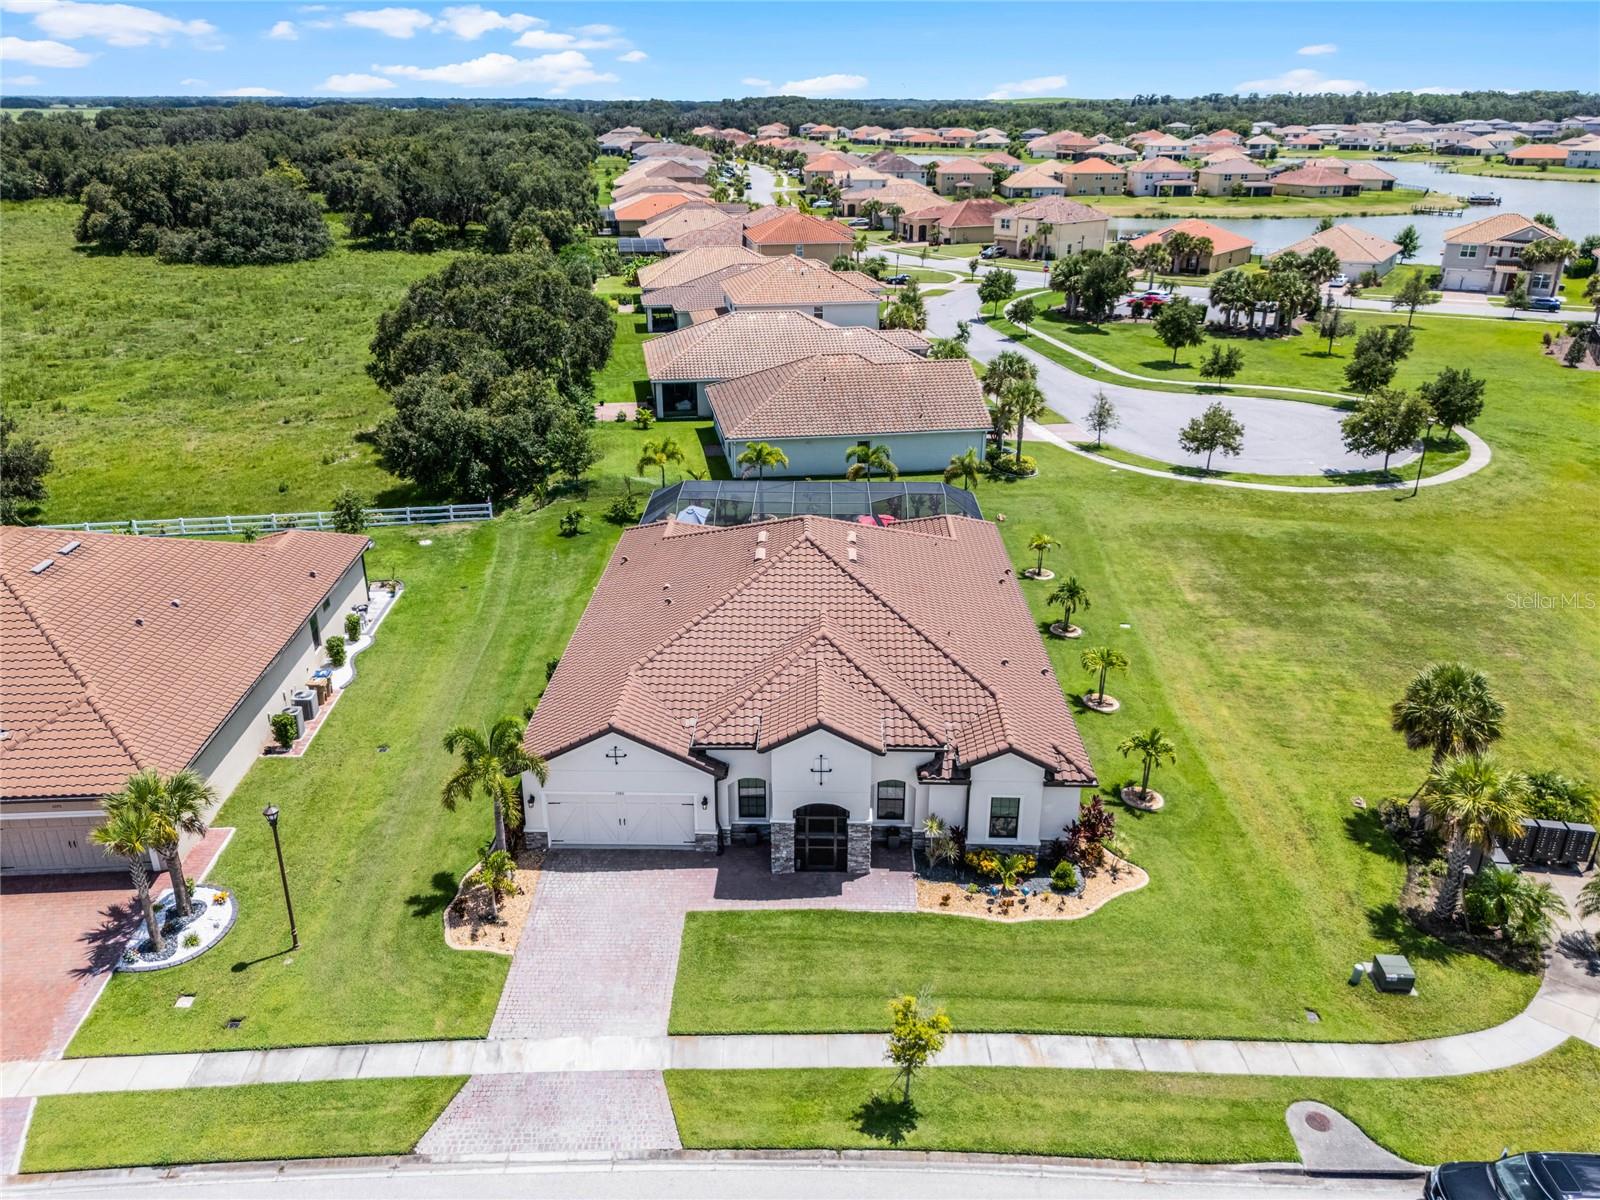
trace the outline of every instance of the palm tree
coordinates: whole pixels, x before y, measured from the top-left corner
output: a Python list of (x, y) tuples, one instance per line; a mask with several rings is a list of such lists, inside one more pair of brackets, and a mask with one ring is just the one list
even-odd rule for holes
[(1043, 564), (1045, 555), (1052, 549), (1061, 545), (1058, 539), (1047, 533), (1039, 532), (1032, 535), (1028, 543), (1028, 549), (1037, 554), (1037, 564), (1033, 574), (1037, 577), (1043, 577), (1045, 573)]
[(1588, 917), (1600, 916), (1600, 875), (1596, 875), (1587, 882), (1579, 892), (1578, 907), (1579, 916)]
[(1473, 753), (1454, 753), (1435, 763), (1421, 792), (1423, 808), (1439, 822), (1446, 846), (1446, 874), (1436, 899), (1435, 916), (1447, 920), (1452, 917), (1459, 901), (1463, 876), (1473, 847), (1488, 855), (1497, 843), (1521, 835), (1530, 793), (1525, 774), (1499, 766), (1492, 756)]
[(484, 887), (489, 898), (492, 919), (498, 924), (498, 903), (503, 897), (516, 894), (515, 874), (516, 862), (509, 852), (502, 850), (494, 850), (485, 855), (478, 873), (478, 880)]
[(1020, 471), (1026, 421), (1036, 420), (1048, 410), (1048, 402), (1036, 384), (1029, 379), (1014, 381), (1006, 386), (1000, 404), (1016, 427), (1016, 454)]
[(1318, 246), (1307, 254), (1302, 261), (1302, 273), (1316, 284), (1318, 288), (1340, 273), (1340, 264), (1337, 254), (1331, 249), (1325, 246)]
[(106, 805), (129, 805), (149, 811), (158, 821), (157, 839), (153, 847), (162, 860), (171, 883), (177, 913), (187, 916), (190, 910), (190, 895), (179, 852), (180, 840), (184, 833), (202, 837), (206, 832), (205, 812), (217, 801), (215, 793), (198, 773), (185, 769), (165, 778), (157, 771), (145, 770), (128, 778), (121, 793), (107, 798)]
[(1013, 853), (997, 858), (996, 869), (1003, 893), (1009, 893), (1015, 890), (1021, 876), (1028, 866), (1028, 856), (1021, 853)]
[(1584, 288), (1584, 296), (1594, 309), (1595, 313), (1594, 325), (1600, 326), (1600, 271), (1590, 277)]
[(1464, 906), (1469, 919), (1483, 926), (1501, 931), (1514, 944), (1540, 948), (1548, 942), (1554, 931), (1556, 918), (1567, 915), (1566, 903), (1548, 882), (1534, 880), (1514, 870), (1489, 867), (1477, 873), (1466, 893)]
[(747, 476), (753, 468), (759, 481), (767, 468), (787, 467), (789, 462), (787, 455), (779, 448), (765, 442), (751, 442), (736, 458), (736, 464), (745, 469), (743, 473)]
[(1192, 253), (1195, 241), (1194, 237), (1179, 230), (1166, 237), (1164, 244), (1170, 272), (1174, 274), (1182, 274), (1187, 256)]
[(675, 438), (665, 437), (659, 440), (653, 439), (646, 440), (643, 446), (637, 468), (641, 474), (652, 467), (659, 467), (661, 474), (661, 487), (666, 487), (665, 476), (666, 467), (670, 463), (684, 463), (684, 455)]
[(948, 484), (959, 480), (964, 489), (971, 490), (976, 484), (980, 476), (981, 462), (975, 449), (969, 447), (963, 454), (951, 456), (949, 463), (944, 472), (944, 481)]
[(1063, 609), (1063, 626), (1069, 634), (1076, 630), (1071, 621), (1074, 613), (1081, 609), (1087, 610), (1091, 605), (1087, 591), (1074, 576), (1068, 576), (1057, 585), (1048, 598), (1048, 604), (1059, 606)]
[(869, 199), (861, 204), (859, 211), (861, 215), (867, 219), (870, 227), (876, 227), (876, 219), (883, 210), (883, 203), (876, 199)]
[(1149, 779), (1153, 768), (1163, 761), (1176, 762), (1176, 748), (1158, 727), (1152, 727), (1146, 731), (1129, 736), (1119, 743), (1118, 749), (1125, 757), (1137, 753), (1143, 761), (1143, 772), (1139, 792), (1141, 799), (1149, 796)]
[(1114, 669), (1126, 669), (1129, 664), (1127, 658), (1119, 651), (1111, 647), (1102, 646), (1084, 650), (1080, 657), (1080, 664), (1085, 671), (1098, 672), (1099, 679), (1095, 699), (1096, 703), (1103, 705), (1105, 700), (1104, 688), (1108, 672)]
[(853, 249), (855, 261), (859, 264), (862, 256), (868, 247), (869, 243), (865, 233), (858, 233), (854, 236), (853, 243)]
[(887, 446), (862, 443), (848, 449), (845, 456), (850, 465), (845, 478), (852, 480), (864, 479), (870, 483), (874, 469), (886, 475), (892, 481), (898, 477), (898, 468), (892, 460)]
[(91, 840), (127, 861), (152, 948), (158, 953), (163, 949), (164, 943), (152, 900), (149, 853), (159, 845), (163, 832), (161, 820), (147, 807), (127, 801), (117, 794), (101, 801), (107, 812), (107, 821), (92, 831)]
[(1402, 735), (1409, 750), (1429, 749), (1435, 768), (1449, 755), (1481, 755), (1500, 735), (1505, 710), (1483, 675), (1459, 663), (1434, 663), (1417, 674), (1391, 709), (1391, 728)]
[(1037, 367), (1019, 351), (1007, 350), (999, 353), (988, 364), (982, 383), (982, 391), (987, 397), (998, 398), (1013, 381), (1021, 379), (1032, 381), (1037, 379)]
[(1040, 249), (1041, 256), (1047, 256), (1049, 239), (1053, 231), (1053, 224), (1047, 221), (1042, 221), (1037, 225), (1034, 236)]
[(542, 785), (547, 781), (548, 769), (543, 759), (526, 751), (522, 744), (523, 724), (517, 717), (506, 716), (498, 719), (485, 732), (466, 724), (454, 727), (444, 737), (443, 748), (452, 755), (460, 753), (462, 761), (441, 790), (440, 802), (449, 811), (454, 812), (458, 804), (480, 794), (490, 801), (494, 815), (494, 850), (506, 850), (506, 817), (516, 811), (521, 796), (517, 777), (524, 771), (532, 773)]

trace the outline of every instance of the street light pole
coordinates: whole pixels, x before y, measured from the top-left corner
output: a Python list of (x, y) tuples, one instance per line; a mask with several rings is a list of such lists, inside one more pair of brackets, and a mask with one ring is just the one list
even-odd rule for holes
[(300, 946), (278, 830), (279, 809), (275, 806), (269, 804), (262, 812), (271, 828), (280, 872), (280, 878), (284, 894), (291, 935), (291, 950), (297, 950)]

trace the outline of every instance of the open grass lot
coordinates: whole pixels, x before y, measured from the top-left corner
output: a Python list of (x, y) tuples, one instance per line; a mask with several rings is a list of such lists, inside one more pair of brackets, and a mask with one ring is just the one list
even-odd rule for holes
[[(1398, 467), (1386, 474), (1380, 470), (1348, 472), (1334, 475), (1298, 476), (1278, 476), (1229, 471), (1216, 464), (1210, 472), (1194, 466), (1169, 463), (1107, 445), (1096, 448), (1092, 441), (1075, 444), (1112, 462), (1159, 470), (1178, 477), (1209, 478), (1232, 481), (1335, 488), (1391, 482), (1401, 479), (1410, 482), (1416, 475), (1415, 464)], [(1464, 440), (1453, 436), (1448, 443), (1439, 437), (1425, 438), (1427, 456), (1422, 468), (1422, 477), (1426, 479), (1456, 467), (1468, 459), (1470, 451)], [(1217, 392), (1218, 398), (1225, 402), (1226, 392)]]
[[(1159, 724), (1178, 745), (1179, 761), (1156, 778), (1169, 803), (1160, 815), (1120, 814), (1120, 831), (1153, 882), (1084, 921), (1000, 926), (947, 916), (805, 912), (692, 914), (687, 926), (671, 1022), (674, 1031), (877, 1030), (889, 995), (929, 986), (960, 1029), (1393, 1041), (1492, 1025), (1522, 1008), (1537, 982), (1418, 935), (1395, 909), (1403, 866), (1372, 814), (1349, 801), (1411, 794), (1427, 765), (1387, 730), (1388, 706), (1420, 666), (1455, 656), (1486, 670), (1508, 706), (1503, 753), (1514, 763), (1581, 770), (1591, 760), (1589, 718), (1571, 703), (1600, 669), (1600, 631), (1593, 610), (1524, 601), (1600, 591), (1592, 548), (1600, 534), (1600, 383), (1538, 354), (1530, 327), (1458, 319), (1450, 351), (1489, 379), (1489, 406), (1475, 429), (1495, 448), (1494, 462), (1470, 479), (1406, 500), (1391, 494), (1282, 495), (1203, 487), (1138, 476), (1037, 444), (1041, 479), (977, 489), (986, 514), (1005, 513), (1004, 536), (1021, 564), (1030, 534), (1047, 530), (1065, 542), (1048, 565), (1081, 579), (1093, 599), (1086, 643), (1049, 642), (1057, 670), (1070, 692), (1090, 682), (1075, 660), (1082, 644), (1111, 644), (1131, 657), (1132, 670), (1109, 685), (1125, 706), (1115, 716), (1081, 715), (1080, 724), (1103, 782), (1122, 783), (1136, 770), (1114, 748), (1129, 733)], [(1420, 995), (1398, 1000), (1345, 984), (1351, 963), (1396, 949), (1420, 967)], [(1402, 384), (1442, 365), (1436, 318), (1419, 320), (1417, 352)], [(1025, 585), (1042, 620), (1047, 586)], [(1319, 382), (1310, 369), (1279, 382)]]
[[(1245, 365), (1231, 386), (1255, 383), (1349, 392), (1343, 370), (1352, 357), (1359, 332), (1371, 325), (1404, 324), (1406, 315), (1349, 310), (1358, 333), (1335, 343), (1332, 354), (1311, 327), (1290, 338), (1209, 338), (1202, 346), (1179, 351), (1175, 365), (1171, 350), (1158, 341), (1152, 321), (1117, 321), (1094, 327), (1054, 309), (1061, 302), (1060, 292), (1039, 300), (1052, 306), (1036, 318), (1035, 327), (1121, 369), (1168, 381), (1197, 385), (1205, 384), (1197, 372), (1211, 341), (1240, 346)], [(1542, 323), (1421, 315), (1414, 320), (1415, 349), (1401, 365), (1394, 386), (1412, 389), (1449, 365), (1502, 382), (1498, 389), (1491, 384), (1488, 405), (1507, 401), (1524, 388), (1539, 396), (1573, 386), (1587, 392), (1592, 381), (1542, 358)]]
[(226, 268), (162, 264), (152, 257), (96, 255), (75, 248), (71, 235), (78, 207), (53, 201), (0, 204), (0, 323), (6, 332), (0, 354), (0, 396), (25, 433), (37, 436), (55, 452), (44, 519), (54, 521), (325, 509), (346, 483), (383, 504), (406, 503), (409, 489), (377, 465), (373, 449), (353, 438), (376, 423), (388, 402), (364, 370), (377, 317), (417, 278), (444, 268), (449, 256), (352, 249), (344, 238), (322, 259), (274, 267)]
[(668, 1071), (667, 1085), (685, 1148), (875, 1148), (1050, 1155), (1147, 1161), (1226, 1162), (1299, 1161), (1283, 1115), (1288, 1103), (1316, 1099), (1342, 1110), (1379, 1142), (1414, 1163), (1497, 1156), (1502, 1148), (1590, 1150), (1600, 1142), (1600, 1112), (1591, 1101), (1600, 1088), (1600, 1051), (1574, 1039), (1532, 1063), (1501, 1072), (1427, 1080), (1328, 1080), (997, 1068), (933, 1068), (919, 1075), (913, 1088), (914, 1115), (901, 1108), (892, 1070)]
[(1559, 179), (1569, 181), (1600, 182), (1600, 169), (1552, 165), (1542, 168), (1538, 165), (1509, 163), (1500, 159), (1488, 159), (1466, 156), (1450, 156), (1451, 173), (1469, 176), (1512, 178), (1538, 178)]
[[(633, 471), (645, 433), (628, 426), (602, 425), (597, 432), (608, 457), (595, 469), (589, 498), (561, 499), (531, 516), (512, 515), (481, 525), (378, 530), (367, 561), (373, 578), (399, 577), (408, 588), (359, 662), (360, 674), (302, 759), (263, 758), (224, 806), (217, 821), (238, 831), (212, 874), (242, 902), (240, 921), (218, 949), (170, 972), (115, 976), (69, 1050), (72, 1056), (476, 1036), (486, 1033), (508, 965), (502, 956), (448, 950), (442, 940), (442, 911), (492, 829), (486, 806), (444, 812), (437, 796), (452, 763), (439, 744), (450, 725), (521, 713), (543, 690), (546, 660), (560, 655), (618, 532), (601, 514)], [(260, 811), (276, 803), (302, 944), (290, 955), (272, 839)], [(709, 423), (689, 423), (672, 428), (693, 468), (705, 467), (697, 432)], [(572, 505), (588, 513), (587, 532), (575, 538), (559, 537), (556, 518)], [(174, 1009), (173, 1000), (182, 991), (196, 995), (192, 1009)], [(224, 1028), (235, 1015), (246, 1018), (239, 1029)]]
[(465, 1077), (365, 1080), (134, 1093), (41, 1097), (31, 1123), (22, 1169), (28, 1173), (209, 1162), (407, 1154), (463, 1084)]

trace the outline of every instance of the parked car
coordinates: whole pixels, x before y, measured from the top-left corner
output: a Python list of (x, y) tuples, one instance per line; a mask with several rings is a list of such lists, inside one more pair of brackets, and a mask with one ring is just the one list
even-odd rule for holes
[(1425, 1200), (1600, 1200), (1600, 1154), (1532, 1152), (1504, 1157), (1494, 1162), (1459, 1162), (1442, 1164), (1431, 1171), (1425, 1185)]
[(1342, 288), (1348, 285), (1349, 281), (1348, 277), (1343, 273), (1339, 273), (1332, 277), (1328, 282), (1330, 288)]
[(851, 228), (863, 229), (870, 228), (870, 221), (866, 218), (856, 218), (849, 221), (848, 223)]
[(985, 247), (979, 254), (979, 258), (988, 259), (996, 258), (1002, 256), (1002, 250), (997, 244)]
[(909, 274), (902, 273), (886, 277), (885, 282), (890, 285), (897, 286), (902, 286), (911, 282), (911, 277)]
[(1528, 308), (1533, 311), (1559, 312), (1562, 308), (1562, 303), (1559, 297), (1550, 296), (1548, 297), (1534, 297), (1528, 301)]

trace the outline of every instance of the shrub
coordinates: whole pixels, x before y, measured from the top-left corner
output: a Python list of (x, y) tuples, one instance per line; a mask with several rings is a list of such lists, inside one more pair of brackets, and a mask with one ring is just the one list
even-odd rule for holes
[(1070, 862), (1062, 861), (1057, 864), (1051, 873), (1051, 883), (1053, 888), (1060, 891), (1074, 891), (1078, 885), (1078, 874), (1076, 869)]
[(623, 411), (619, 409), (614, 416), (614, 423), (621, 424), (626, 424), (628, 420), (627, 414)]
[[(999, 878), (1001, 875), (1002, 855), (996, 850), (989, 847), (966, 853), (964, 860), (967, 866), (986, 878)], [(1022, 875), (1031, 874), (1037, 867), (1036, 855), (1024, 853), (1016, 856), (1022, 860), (1017, 866), (1018, 873)]]
[(359, 640), (361, 633), (361, 627), (362, 619), (359, 613), (353, 613), (346, 614), (344, 624), (346, 641), (351, 642)]
[(641, 405), (636, 411), (634, 421), (636, 428), (643, 430), (648, 430), (656, 420), (652, 409)]
[(1067, 861), (1081, 867), (1096, 867), (1103, 861), (1106, 844), (1115, 837), (1115, 815), (1104, 808), (1103, 801), (1097, 796), (1081, 810), (1078, 822), (1066, 829), (1067, 836), (1061, 840), (1061, 856)]
[(330, 663), (335, 667), (341, 667), (345, 664), (347, 656), (346, 651), (346, 641), (343, 636), (335, 635), (326, 639), (326, 648)]
[(200, 935), (196, 932), (189, 932), (183, 937), (182, 942), (183, 947), (189, 949), (197, 947), (200, 943)]
[(298, 728), (297, 721), (293, 715), (286, 713), (275, 713), (270, 718), (270, 727), (276, 744), (282, 749), (287, 750), (291, 748), (295, 740)]
[(622, 496), (616, 498), (606, 509), (605, 516), (608, 521), (618, 525), (630, 525), (637, 519), (637, 511), (635, 503), (632, 497)]
[(991, 466), (997, 473), (1016, 476), (1026, 476), (1034, 474), (1037, 469), (1037, 463), (1033, 456), (1025, 454), (1019, 457), (1001, 452), (991, 462)]
[(570, 508), (559, 518), (559, 531), (561, 536), (572, 537), (582, 532), (585, 515), (581, 509)]

